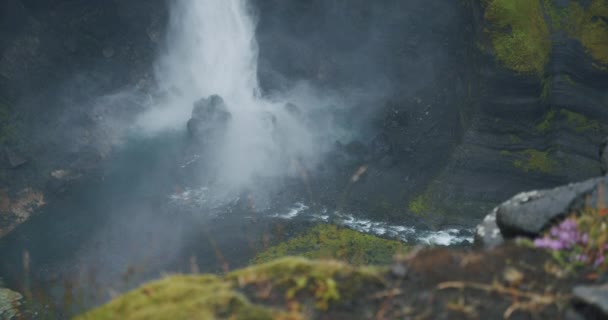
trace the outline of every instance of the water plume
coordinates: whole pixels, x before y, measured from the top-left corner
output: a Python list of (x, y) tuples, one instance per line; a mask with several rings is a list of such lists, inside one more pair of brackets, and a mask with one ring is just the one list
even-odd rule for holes
[(226, 132), (219, 141), (215, 141), (213, 150), (206, 150), (206, 161), (211, 162), (207, 170), (215, 171), (217, 180), (228, 186), (240, 188), (248, 185), (257, 177), (273, 177), (285, 175), (293, 171), (293, 161), (310, 164), (318, 159), (319, 151), (312, 133), (299, 108), (289, 104), (283, 99), (270, 99), (262, 97), (257, 75), (258, 47), (255, 35), (256, 20), (246, 0), (185, 0), (172, 2), (170, 20), (165, 53), (160, 57), (156, 70), (156, 76), (160, 91), (164, 93), (161, 105), (146, 113), (139, 119), (138, 124), (145, 132), (153, 133), (168, 129), (183, 128), (191, 115), (193, 103), (199, 99), (217, 95), (221, 97), (231, 115)]

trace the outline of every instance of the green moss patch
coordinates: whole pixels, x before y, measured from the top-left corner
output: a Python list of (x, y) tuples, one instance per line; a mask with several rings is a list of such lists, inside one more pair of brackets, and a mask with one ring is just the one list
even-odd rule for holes
[(542, 76), (545, 66), (548, 61), (551, 49), (550, 30), (545, 20), (540, 0), (486, 0), (484, 17), (488, 24), (486, 32), (489, 36), (496, 58), (508, 68), (520, 73)]
[[(320, 310), (327, 310), (331, 302), (338, 302), (343, 299), (350, 301), (362, 292), (364, 286), (371, 284), (383, 284), (382, 270), (370, 267), (354, 267), (348, 264), (332, 260), (323, 260), (315, 261), (294, 257), (290, 257), (236, 271), (228, 275), (228, 279), (236, 281), (240, 287), (251, 287), (260, 288), (260, 286), (268, 285), (278, 288), (280, 292), (284, 292), (283, 298), (288, 302), (298, 297), (300, 302), (303, 296), (314, 297), (315, 307)], [(348, 281), (339, 281), (346, 279)]]
[(243, 295), (233, 290), (233, 284), (215, 276), (209, 275), (198, 276), (192, 275), (175, 275), (146, 285), (130, 292), (97, 309), (76, 318), (78, 320), (105, 320), (124, 319), (135, 320), (140, 319), (144, 320), (185, 319), (207, 319), (226, 318), (230, 315), (239, 319), (274, 319), (279, 313), (278, 311), (251, 304)]
[(556, 7), (551, 0), (483, 0), (485, 10), (484, 17), (487, 23), (486, 33), (489, 37), (492, 48), (497, 59), (508, 68), (519, 73), (543, 75), (545, 66), (549, 59), (551, 52), (551, 31), (563, 31), (568, 37), (578, 40), (594, 60), (594, 66), (605, 71), (608, 61), (608, 2), (604, 0), (591, 0), (589, 5), (584, 7), (577, 1), (570, 1), (569, 6), (561, 8)]
[(585, 48), (595, 61), (603, 65), (608, 65), (608, 3), (604, 0), (592, 0), (590, 5), (584, 9), (578, 1), (571, 1), (568, 10), (568, 14), (566, 19), (566, 23), (564, 27), (570, 36), (578, 40)]
[(567, 109), (560, 109), (559, 112), (553, 109), (546, 113), (541, 122), (536, 125), (536, 128), (539, 133), (546, 133), (556, 126), (557, 124), (566, 126), (578, 133), (589, 132), (598, 132), (603, 128), (598, 120), (592, 120), (581, 114)]
[(254, 263), (260, 263), (287, 256), (299, 256), (316, 259), (321, 258), (329, 258), (342, 260), (355, 264), (384, 264), (389, 263), (396, 252), (407, 249), (405, 245), (399, 241), (384, 239), (362, 233), (345, 228), (341, 228), (334, 225), (321, 224), (304, 233), (278, 245), (267, 249), (257, 254), (253, 260)]
[[(121, 296), (101, 307), (75, 318), (77, 320), (106, 320), (123, 319), (127, 320), (148, 319), (269, 319), (305, 319), (302, 311), (306, 309), (303, 304), (310, 302), (312, 307), (318, 310), (327, 310), (333, 303), (338, 303), (343, 299), (353, 300), (357, 296), (365, 293), (364, 286), (383, 284), (382, 270), (368, 267), (356, 267), (332, 260), (320, 261), (313, 261), (302, 258), (285, 258), (268, 263), (254, 266), (230, 273), (223, 277), (211, 275), (174, 275), (145, 285)], [(250, 300), (246, 296), (256, 297)]]
[(513, 160), (513, 165), (518, 168), (526, 172), (531, 172), (550, 173), (554, 171), (556, 166), (556, 162), (550, 157), (548, 151), (543, 151), (532, 149), (528, 149), (517, 153), (519, 154), (516, 156), (522, 159)]
[(556, 115), (556, 114), (555, 110), (550, 110), (550, 111), (546, 113), (543, 119), (536, 127), (537, 131), (544, 133), (550, 130), (554, 122)]
[(408, 209), (413, 212), (419, 215), (423, 215), (428, 214), (431, 210), (430, 200), (430, 196), (427, 192), (423, 194), (417, 196), (408, 203)]
[(599, 122), (595, 120), (591, 120), (579, 113), (574, 112), (566, 109), (561, 109), (560, 114), (565, 117), (567, 124), (572, 127), (575, 131), (579, 133), (588, 131), (599, 132), (601, 128), (601, 126)]

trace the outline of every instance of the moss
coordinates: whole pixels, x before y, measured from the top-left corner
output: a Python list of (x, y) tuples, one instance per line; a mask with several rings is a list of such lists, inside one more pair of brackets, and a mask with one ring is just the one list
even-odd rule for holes
[(127, 319), (131, 320), (178, 319), (208, 319), (221, 318), (226, 315), (231, 315), (237, 318), (258, 319), (273, 319), (279, 315), (279, 311), (251, 304), (244, 296), (233, 289), (233, 284), (215, 276), (209, 275), (198, 276), (176, 275), (143, 286), (115, 299), (106, 305), (76, 318), (78, 320), (100, 320)]
[(500, 150), (500, 155), (503, 156), (508, 157), (512, 155), (512, 152), (507, 150), (502, 150), (501, 152)]
[(556, 115), (556, 114), (555, 110), (549, 110), (545, 115), (543, 119), (536, 127), (537, 131), (544, 133), (551, 129), (552, 126), (554, 122)]
[(580, 133), (588, 131), (599, 132), (601, 128), (600, 123), (595, 120), (590, 120), (583, 115), (566, 109), (561, 109), (560, 114), (565, 117), (566, 121), (569, 126), (573, 127), (576, 132)]
[[(124, 319), (128, 320), (149, 319), (304, 319), (302, 312), (305, 308), (294, 308), (295, 302), (306, 304), (312, 302), (317, 309), (325, 310), (335, 303), (340, 303), (343, 299), (350, 301), (365, 293), (365, 286), (383, 284), (382, 275), (384, 269), (365, 267), (356, 267), (332, 260), (318, 261), (290, 257), (232, 272), (223, 277), (211, 275), (174, 275), (148, 284), (116, 298), (108, 304), (75, 318), (77, 320), (97, 320)], [(273, 298), (278, 295), (283, 297), (284, 305)], [(246, 294), (256, 298), (247, 299)], [(277, 307), (267, 307), (270, 303)]]
[(569, 12), (568, 7), (562, 7), (558, 8), (557, 6), (553, 5), (553, 0), (544, 0), (543, 4), (545, 13), (550, 17), (551, 27), (555, 30), (560, 30), (564, 27), (567, 22), (568, 14)]
[(313, 228), (305, 233), (278, 245), (267, 249), (261, 252), (254, 257), (253, 262), (258, 263), (270, 261), (281, 257), (298, 255), (309, 258), (331, 258), (343, 260), (355, 264), (383, 264), (390, 263), (393, 255), (397, 252), (406, 248), (404, 244), (395, 240), (389, 240), (376, 237), (348, 229), (326, 224), (322, 224)]
[(496, 58), (508, 68), (520, 73), (542, 76), (545, 66), (548, 61), (551, 49), (550, 30), (545, 20), (541, 5), (538, 0), (486, 0), (484, 16), (489, 25), (486, 32), (489, 36)]
[(497, 59), (507, 67), (519, 73), (542, 75), (551, 53), (551, 31), (563, 31), (568, 37), (578, 40), (594, 60), (593, 66), (605, 71), (608, 64), (608, 2), (604, 0), (591, 0), (588, 6), (584, 7), (577, 1), (570, 1), (568, 6), (559, 8), (553, 4), (553, 0), (484, 0), (485, 8), (484, 17), (488, 24), (486, 31)]
[(578, 1), (571, 1), (568, 10), (567, 22), (564, 28), (568, 35), (578, 40), (588, 52), (595, 61), (602, 65), (608, 65), (608, 3), (604, 0), (592, 0), (587, 8), (583, 8)]
[(549, 173), (553, 172), (556, 166), (555, 162), (549, 155), (549, 151), (543, 151), (532, 149), (528, 149), (518, 153), (518, 156), (520, 159), (512, 161), (514, 166), (527, 172), (534, 172)]
[(409, 202), (408, 207), (409, 210), (419, 215), (423, 215), (428, 213), (433, 210), (431, 210), (430, 200), (430, 196), (428, 193), (424, 193), (415, 197), (414, 199)]
[[(314, 297), (316, 307), (321, 310), (326, 310), (331, 302), (338, 302), (342, 299), (350, 301), (360, 293), (365, 284), (383, 282), (381, 275), (382, 269), (366, 267), (356, 267), (333, 260), (320, 260), (314, 261), (301, 258), (290, 257), (264, 264), (250, 267), (229, 274), (227, 278), (235, 281), (240, 287), (268, 285), (282, 289), (285, 293), (285, 298), (288, 302), (299, 296), (304, 295)], [(336, 281), (339, 279), (348, 279), (348, 281)]]

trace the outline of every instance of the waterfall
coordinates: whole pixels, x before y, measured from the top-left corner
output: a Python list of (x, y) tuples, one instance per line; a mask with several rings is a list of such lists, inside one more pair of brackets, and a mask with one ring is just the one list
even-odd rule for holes
[(255, 19), (246, 0), (181, 0), (171, 2), (170, 22), (166, 42), (166, 50), (159, 60), (156, 70), (156, 78), (161, 91), (169, 95), (162, 106), (143, 115), (139, 122), (146, 130), (153, 131), (184, 126), (191, 113), (193, 102), (201, 98), (216, 94), (223, 98), (232, 116), (231, 122), (223, 141), (216, 144), (220, 146), (212, 152), (220, 180), (235, 187), (241, 187), (251, 182), (252, 178), (285, 175), (294, 159), (312, 159), (315, 154), (311, 134), (300, 119), (296, 119), (285, 108), (286, 101), (270, 101), (261, 97), (257, 74), (258, 47), (255, 35)]

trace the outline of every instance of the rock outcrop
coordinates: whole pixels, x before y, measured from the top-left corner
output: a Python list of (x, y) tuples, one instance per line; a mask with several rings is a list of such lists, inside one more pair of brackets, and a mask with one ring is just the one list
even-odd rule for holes
[(23, 296), (17, 292), (11, 290), (6, 288), (0, 288), (0, 319), (7, 320), (17, 319), (19, 315), (20, 311), (19, 310), (22, 303)]
[[(551, 189), (537, 190), (520, 193), (493, 209), (476, 228), (475, 242), (485, 247), (493, 247), (502, 243), (505, 239), (514, 238), (519, 236), (532, 237), (538, 236), (558, 221), (572, 214), (577, 214), (586, 209), (602, 209), (608, 207), (608, 201), (605, 193), (608, 187), (608, 177), (603, 176), (569, 184)], [(604, 143), (600, 147), (600, 162), (603, 167), (605, 163), (603, 151), (606, 147)]]
[(232, 117), (222, 97), (215, 95), (201, 99), (194, 104), (191, 118), (187, 123), (187, 127), (189, 135), (192, 138), (203, 144), (209, 144), (215, 142), (223, 136)]
[(7, 190), (0, 190), (0, 238), (7, 234), (20, 224), (24, 222), (39, 208), (45, 204), (45, 195), (38, 191), (27, 188), (13, 196), (8, 193)]

